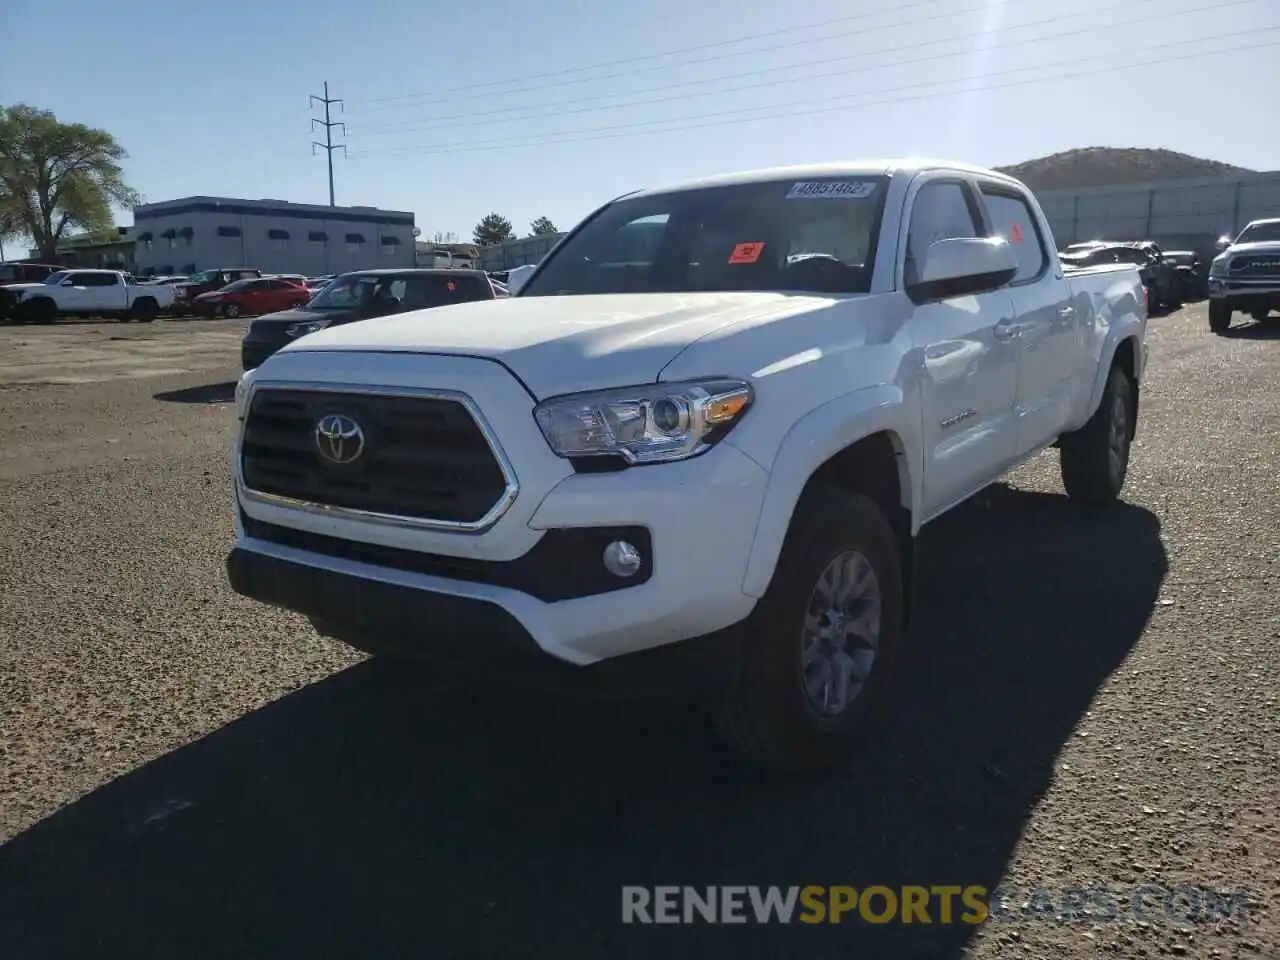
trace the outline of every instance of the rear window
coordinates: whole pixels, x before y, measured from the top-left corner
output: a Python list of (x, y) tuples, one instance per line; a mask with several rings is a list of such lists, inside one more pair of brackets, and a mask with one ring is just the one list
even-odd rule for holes
[(674, 191), (620, 200), (606, 207), (566, 240), (520, 293), (521, 297), (620, 293), (767, 290), (855, 293), (868, 291), (886, 184), (884, 177), (844, 177), (797, 181), (793, 179)]

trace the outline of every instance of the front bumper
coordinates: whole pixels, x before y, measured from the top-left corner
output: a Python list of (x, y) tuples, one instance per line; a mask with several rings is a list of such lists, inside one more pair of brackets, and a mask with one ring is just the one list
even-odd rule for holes
[[(551, 453), (532, 416), (533, 401), (513, 377), (497, 363), (469, 358), (391, 354), (378, 357), (379, 382), (387, 387), (423, 383), (468, 394), (484, 414), (520, 482), (516, 498), (491, 528), (471, 533), (420, 529), (269, 502), (245, 489), (236, 464), (238, 510), (232, 580), (238, 591), (328, 623), (326, 631), (364, 650), (389, 641), (429, 658), (458, 645), (482, 648), (488, 643), (476, 625), (482, 619), (510, 638), (513, 622), (537, 649), (567, 663), (583, 665), (714, 633), (745, 619), (757, 601), (742, 590), (768, 476), (756, 462), (726, 443), (693, 460), (603, 473), (574, 473), (568, 463)], [(593, 531), (643, 527), (650, 570), (617, 589), (600, 590), (603, 563), (600, 543), (581, 547)], [(303, 379), (302, 372), (334, 382), (361, 382), (356, 374), (368, 355), (289, 350), (272, 361), (273, 376)], [(280, 573), (259, 574), (261, 586), (252, 581), (254, 570), (285, 570), (296, 586), (278, 587)], [(546, 545), (554, 539), (581, 545), (559, 554)], [(384, 597), (388, 610), (374, 610), (380, 603), (355, 597)], [(575, 585), (566, 591), (566, 573)]]
[(1208, 293), (1211, 300), (1229, 300), (1234, 305), (1238, 303), (1242, 305), (1251, 302), (1280, 303), (1280, 277), (1268, 278), (1257, 280), (1240, 280), (1228, 278), (1212, 277), (1208, 280)]
[(243, 340), (241, 348), (241, 354), (242, 370), (249, 371), (258, 367), (290, 341), (286, 340), (279, 342), (260, 340)]

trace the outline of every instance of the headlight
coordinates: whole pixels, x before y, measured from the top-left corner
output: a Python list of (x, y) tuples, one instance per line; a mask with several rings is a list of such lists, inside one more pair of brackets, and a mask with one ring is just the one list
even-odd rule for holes
[(327, 319), (309, 321), (292, 324), (286, 328), (286, 335), (292, 338), (297, 338), (318, 331), (327, 327), (331, 321)]
[(1214, 259), (1211, 263), (1209, 274), (1212, 277), (1225, 277), (1228, 273), (1228, 269), (1229, 257), (1221, 256)]
[(247, 412), (247, 403), (252, 374), (253, 371), (246, 371), (239, 380), (235, 388), (234, 395), (237, 418), (243, 420)]
[(535, 419), (554, 453), (567, 458), (607, 455), (619, 456), (629, 464), (667, 462), (699, 455), (720, 439), (742, 417), (753, 401), (753, 391), (747, 382), (735, 380), (715, 380), (686, 383), (656, 384), (624, 389), (572, 395), (547, 400), (535, 408)]

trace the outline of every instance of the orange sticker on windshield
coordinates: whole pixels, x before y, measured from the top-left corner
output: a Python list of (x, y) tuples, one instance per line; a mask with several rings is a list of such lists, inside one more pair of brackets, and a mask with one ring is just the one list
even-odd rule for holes
[(738, 243), (734, 248), (728, 260), (728, 264), (746, 264), (758, 262), (765, 244), (761, 242)]
[(1011, 230), (1011, 239), (1013, 244), (1017, 245), (1023, 242), (1022, 234), (1018, 222), (1013, 222)]

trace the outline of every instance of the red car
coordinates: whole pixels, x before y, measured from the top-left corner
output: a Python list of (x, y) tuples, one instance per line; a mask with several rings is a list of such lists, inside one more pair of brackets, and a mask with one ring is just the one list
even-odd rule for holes
[(203, 316), (218, 316), (232, 318), (242, 316), (256, 316), (300, 307), (309, 302), (313, 295), (302, 282), (279, 277), (266, 277), (239, 280), (217, 290), (200, 294), (193, 301), (194, 312)]

